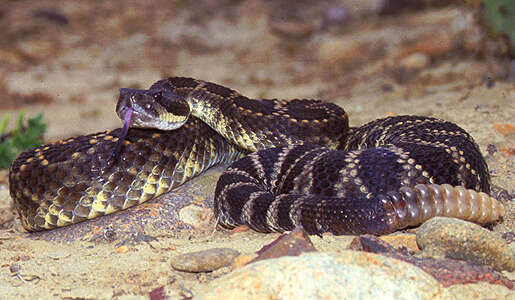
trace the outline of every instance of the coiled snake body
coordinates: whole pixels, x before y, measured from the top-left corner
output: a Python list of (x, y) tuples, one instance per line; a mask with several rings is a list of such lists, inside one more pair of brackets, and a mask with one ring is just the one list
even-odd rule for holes
[(384, 233), (419, 224), (435, 215), (453, 216), (484, 224), (504, 216), (504, 207), (489, 195), (489, 178), (487, 166), (477, 146), (469, 134), (455, 124), (433, 118), (414, 116), (398, 116), (381, 119), (357, 128), (349, 128), (346, 112), (338, 106), (318, 100), (303, 100), (251, 99), (223, 86), (189, 78), (174, 77), (158, 81), (147, 90), (121, 89), (117, 114), (133, 127), (155, 127), (129, 129), (127, 135), (120, 129), (62, 140), (20, 154), (11, 167), (9, 178), (10, 192), (25, 228), (30, 231), (38, 231), (71, 224), (131, 207), (167, 192), (214, 165), (235, 162), (220, 177), (215, 193), (214, 210), (220, 224), (230, 228), (244, 223), (258, 231), (266, 232), (290, 230), (301, 224), (310, 234)]

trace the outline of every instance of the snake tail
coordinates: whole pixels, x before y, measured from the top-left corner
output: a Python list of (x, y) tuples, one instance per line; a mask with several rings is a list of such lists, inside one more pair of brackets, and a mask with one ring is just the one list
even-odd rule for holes
[(401, 187), (398, 192), (390, 192), (379, 197), (382, 203), (392, 212), (391, 217), (388, 221), (393, 231), (410, 226), (416, 226), (421, 224), (431, 218), (437, 216), (453, 217), (477, 223), (482, 225), (502, 218), (505, 214), (504, 206), (496, 199), (482, 192), (477, 192), (471, 189), (467, 189), (461, 186), (453, 186), (446, 184), (441, 185), (435, 184), (419, 184), (413, 187)]

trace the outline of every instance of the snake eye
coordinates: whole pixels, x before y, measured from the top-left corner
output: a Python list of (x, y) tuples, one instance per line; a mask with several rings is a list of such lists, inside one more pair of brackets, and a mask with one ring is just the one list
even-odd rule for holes
[(153, 107), (152, 106), (150, 103), (146, 103), (145, 105), (145, 109), (148, 110), (149, 110)]
[(158, 99), (162, 98), (162, 92), (160, 91), (156, 92), (154, 92), (153, 97), (155, 100), (160, 100)]

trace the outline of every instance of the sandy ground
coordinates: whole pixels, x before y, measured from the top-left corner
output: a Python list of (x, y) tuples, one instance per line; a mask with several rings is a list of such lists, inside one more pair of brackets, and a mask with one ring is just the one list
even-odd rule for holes
[[(289, 98), (322, 98), (346, 107), (353, 127), (386, 115), (413, 114), (432, 116), (455, 122), (472, 134), (486, 157), (492, 177), (493, 194), (508, 207), (505, 220), (491, 228), (498, 234), (513, 239), (515, 184), (515, 83), (506, 78), (508, 61), (497, 56), (502, 49), (480, 42), (484, 35), (474, 21), (474, 13), (458, 7), (431, 8), (378, 17), (380, 1), (323, 1), (314, 6), (302, 1), (292, 7), (284, 2), (250, 1), (206, 1), (183, 3), (179, 1), (156, 1), (143, 5), (136, 1), (110, 1), (107, 5), (94, 1), (69, 2), (53, 1), (11, 1), (0, 9), (0, 26), (7, 26), (0, 39), (0, 115), (25, 110), (29, 116), (42, 112), (48, 126), (47, 141), (121, 126), (114, 110), (119, 87), (147, 87), (165, 76), (189, 76), (226, 85), (250, 97)], [(222, 246), (234, 248), (243, 253), (253, 252), (278, 236), (247, 232), (235, 234), (222, 230), (215, 231), (209, 213), (215, 181), (223, 168), (212, 170), (168, 195), (114, 217), (37, 235), (25, 233), (13, 209), (8, 192), (7, 171), (0, 172), (0, 298), (145, 298), (151, 290), (165, 285), (178, 297), (187, 297), (200, 286), (230, 270), (224, 269), (206, 274), (191, 274), (173, 271), (169, 259), (176, 254)], [(170, 221), (181, 217), (172, 211), (178, 202), (202, 208), (200, 220), (208, 224), (201, 229), (186, 225), (177, 227)], [(318, 248), (338, 252), (348, 243), (349, 237), (322, 239), (313, 237)], [(138, 232), (150, 237), (127, 242), (127, 238)], [(114, 238), (104, 237), (110, 229), (117, 233)], [(347, 4), (345, 18), (341, 12), (342, 3)]]

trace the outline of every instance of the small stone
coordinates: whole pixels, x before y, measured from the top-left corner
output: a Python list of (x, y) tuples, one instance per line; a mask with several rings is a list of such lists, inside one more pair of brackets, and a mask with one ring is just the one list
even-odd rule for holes
[(507, 232), (506, 232), (501, 235), (501, 237), (507, 241), (509, 243), (513, 243), (515, 240), (515, 232), (511, 231)]
[(407, 263), (394, 259), (371, 253), (344, 250), (339, 254), (332, 254), (316, 252), (306, 253), (299, 256), (286, 256), (275, 259), (269, 259), (247, 265), (211, 282), (196, 293), (196, 299), (356, 299), (451, 299), (447, 291), (432, 277), (418, 268)]
[(174, 257), (171, 262), (172, 267), (176, 270), (187, 272), (209, 272), (231, 265), (236, 257), (240, 254), (237, 250), (226, 248), (213, 248), (207, 250), (182, 254)]
[(504, 135), (510, 135), (515, 134), (515, 126), (510, 124), (494, 124), (493, 126), (496, 131)]
[(164, 285), (153, 290), (149, 293), (149, 298), (152, 300), (163, 300), (168, 299), (168, 298), (165, 291), (165, 289)]
[(129, 247), (125, 245), (119, 247), (117, 247), (115, 251), (115, 252), (120, 254), (121, 253), (125, 253), (129, 251)]
[(264, 246), (257, 252), (258, 256), (251, 262), (255, 262), (261, 260), (280, 257), (285, 256), (297, 256), (303, 253), (316, 251), (316, 250), (309, 237), (309, 236), (302, 227), (298, 227), (290, 233), (282, 235), (273, 241), (269, 244)]
[(422, 69), (428, 66), (430, 62), (430, 58), (428, 54), (417, 52), (419, 53), (414, 53), (405, 57), (399, 62), (399, 66), (407, 71), (411, 71), (418, 70)]
[(505, 240), (495, 235), (486, 229), (473, 223), (453, 218), (435, 217), (424, 223), (417, 231), (417, 243), (422, 250), (422, 255), (426, 257), (432, 257), (439, 258), (443, 257), (467, 261), (477, 264), (490, 266), (496, 270), (503, 271), (501, 270), (515, 271), (515, 252)]
[(9, 269), (11, 273), (18, 273), (21, 269), (21, 268), (20, 264), (16, 263), (14, 263), (10, 265)]
[(208, 228), (210, 220), (212, 218), (213, 214), (212, 210), (192, 204), (182, 208), (179, 212), (179, 217), (181, 221), (196, 228)]
[(498, 151), (496, 146), (493, 144), (488, 144), (487, 148), (487, 152), (489, 155), (493, 155), (494, 154)]

